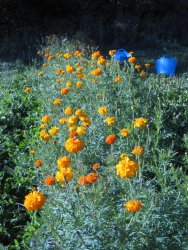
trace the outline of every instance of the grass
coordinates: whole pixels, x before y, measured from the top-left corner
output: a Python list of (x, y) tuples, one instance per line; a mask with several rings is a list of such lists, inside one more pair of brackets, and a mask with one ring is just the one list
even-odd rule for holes
[[(96, 59), (90, 59), (94, 48), (86, 47), (78, 42), (60, 41), (55, 37), (50, 37), (47, 45), (39, 52), (45, 63), (41, 69), (33, 68), (27, 70), (18, 82), (23, 84), (21, 88), (25, 104), (30, 105), (33, 99), (40, 100), (40, 109), (29, 114), (27, 126), (30, 130), (26, 144), (22, 149), (35, 150), (35, 154), (31, 155), (27, 153), (22, 159), (21, 152), (17, 155), (21, 165), (25, 165), (25, 172), (32, 172), (38, 191), (46, 197), (45, 204), (40, 206), (42, 210), (26, 212), (30, 218), (22, 235), (22, 239), (16, 242), (14, 246), (18, 249), (106, 249), (186, 249), (188, 243), (187, 230), (188, 223), (187, 218), (187, 153), (187, 97), (186, 74), (171, 78), (161, 75), (156, 75), (152, 67), (146, 68), (143, 64), (149, 61), (140, 60), (146, 73), (146, 77), (140, 77), (140, 71), (134, 69), (134, 64), (126, 63), (122, 66), (115, 63), (113, 56), (108, 58), (104, 65), (99, 65)], [(75, 136), (84, 143), (84, 147), (76, 153), (71, 153), (64, 145), (70, 136)], [(139, 200), (142, 205), (140, 211), (130, 212), (124, 207), (129, 200)], [(65, 155), (72, 161), (68, 167), (72, 169), (74, 177), (63, 167), (58, 166), (57, 160)], [(93, 183), (85, 185), (77, 179), (95, 172), (95, 179), (89, 180)], [(132, 122), (141, 117), (147, 119), (142, 128), (135, 127)], [(55, 176), (55, 184), (51, 186), (44, 184), (47, 176)], [(106, 137), (113, 134), (117, 137), (115, 143), (109, 145), (105, 141)], [(134, 146), (143, 146), (144, 154), (133, 154)], [(129, 173), (133, 177), (125, 176), (124, 168), (128, 163), (133, 172)], [(114, 117), (115, 123), (110, 126), (103, 121), (109, 117)], [(90, 73), (97, 68), (101, 68), (102, 72), (100, 76), (94, 76)], [(105, 115), (99, 114), (98, 109), (104, 105), (108, 111)], [(72, 56), (75, 50), (82, 51), (86, 56)], [(66, 72), (66, 65), (71, 65), (75, 68), (73, 73)], [(122, 128), (128, 129), (129, 135), (124, 137), (121, 133)], [(66, 60), (62, 55), (69, 51), (72, 57)], [(81, 66), (84, 76), (80, 79), (77, 71)], [(44, 122), (44, 115), (50, 115), (50, 122)], [(43, 164), (35, 168), (35, 164), (40, 158)], [(83, 128), (80, 135), (76, 134), (78, 126)], [(91, 167), (97, 162), (100, 168), (95, 170)], [(62, 100), (58, 106), (53, 103), (56, 99)], [(31, 91), (27, 93), (23, 92), (26, 87), (30, 87)], [(121, 77), (121, 81), (117, 83), (113, 80), (117, 77)], [(66, 118), (65, 124), (59, 122), (60, 118)], [(62, 94), (65, 87), (69, 90), (68, 94)], [(67, 107), (71, 107), (73, 112), (70, 111), (68, 116)], [(49, 58), (45, 53), (52, 54), (54, 58)], [(82, 114), (78, 116), (78, 109), (82, 109)], [(83, 83), (81, 87), (77, 86), (78, 81)], [(35, 124), (33, 128), (29, 127), (30, 122)], [(57, 127), (56, 132), (50, 129)], [(30, 193), (33, 187), (31, 182)], [(35, 106), (30, 109), (35, 111)], [(25, 127), (24, 132), (28, 133)], [(60, 171), (57, 175), (58, 167)]]

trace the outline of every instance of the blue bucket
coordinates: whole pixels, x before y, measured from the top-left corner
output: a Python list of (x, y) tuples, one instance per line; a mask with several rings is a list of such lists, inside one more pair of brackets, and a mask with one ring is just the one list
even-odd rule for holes
[(124, 63), (122, 62), (127, 61), (128, 61), (128, 58), (132, 56), (128, 53), (128, 52), (123, 49), (118, 49), (115, 55), (114, 60), (116, 62)]
[(156, 70), (157, 74), (166, 74), (170, 76), (174, 76), (177, 65), (177, 61), (169, 54), (165, 55), (157, 60), (156, 61)]

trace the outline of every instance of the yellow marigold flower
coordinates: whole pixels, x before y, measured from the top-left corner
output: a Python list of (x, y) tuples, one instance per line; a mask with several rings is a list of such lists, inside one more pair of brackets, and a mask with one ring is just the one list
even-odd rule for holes
[(71, 167), (66, 167), (68, 168), (61, 168), (61, 171), (57, 171), (56, 174), (55, 179), (56, 177), (56, 181), (61, 183), (68, 182), (73, 178), (74, 174), (74, 173)]
[(114, 82), (116, 82), (117, 83), (122, 81), (122, 78), (120, 77), (115, 77)]
[(110, 56), (112, 56), (116, 54), (116, 50), (110, 50), (109, 53)]
[(72, 87), (73, 83), (71, 81), (67, 81), (66, 86), (68, 87)]
[(43, 163), (44, 162), (40, 159), (39, 159), (34, 163), (35, 167), (38, 167), (42, 165)]
[(78, 139), (70, 138), (64, 143), (66, 144), (64, 144), (67, 151), (71, 153), (76, 153), (80, 151), (84, 148), (84, 144), (81, 140), (77, 138)]
[(48, 115), (46, 115), (42, 117), (41, 121), (44, 123), (46, 123), (50, 121), (51, 119), (52, 118)]
[(45, 203), (46, 197), (41, 193), (37, 191), (34, 191), (25, 196), (24, 205), (27, 210), (30, 211), (38, 210), (42, 208)]
[(70, 65), (68, 65), (66, 66), (66, 70), (69, 74), (70, 73), (74, 72), (74, 67)]
[(82, 109), (78, 109), (75, 111), (75, 115), (79, 116), (83, 115), (83, 110)]
[(69, 105), (64, 111), (64, 112), (66, 115), (70, 115), (74, 112), (73, 107), (72, 109)]
[(78, 126), (76, 130), (76, 133), (80, 136), (85, 134), (86, 132), (86, 128), (81, 126)]
[(70, 158), (66, 156), (62, 156), (64, 157), (60, 157), (57, 161), (57, 164), (60, 171), (62, 169), (60, 168), (65, 168), (69, 166), (71, 162)]
[(30, 154), (35, 154), (37, 152), (34, 150), (30, 150)]
[(137, 155), (135, 156), (140, 156), (144, 154), (144, 148), (140, 146), (136, 146), (132, 151), (132, 154)]
[(98, 59), (101, 55), (100, 51), (97, 51), (92, 54), (92, 59)]
[(41, 129), (45, 129), (47, 125), (46, 123), (42, 123), (40, 126)]
[(83, 69), (82, 67), (78, 67), (77, 70), (78, 73), (82, 73)]
[(55, 184), (55, 177), (53, 176), (49, 176), (45, 178), (44, 182), (47, 186), (51, 186)]
[(45, 141), (49, 141), (51, 137), (50, 135), (46, 133), (43, 138)]
[(24, 91), (26, 93), (27, 93), (31, 92), (31, 88), (27, 87), (26, 87)]
[(67, 59), (71, 58), (71, 54), (68, 52), (64, 54), (63, 57), (63, 58)]
[(126, 128), (124, 128), (120, 130), (120, 134), (124, 137), (127, 137), (129, 134), (129, 130)]
[(146, 68), (149, 68), (151, 65), (147, 63), (145, 65)]
[(80, 121), (87, 121), (89, 119), (87, 114), (81, 113), (83, 114), (79, 116)]
[(103, 106), (99, 108), (98, 107), (98, 112), (100, 115), (104, 115), (108, 113), (108, 111), (107, 107)]
[(43, 138), (45, 136), (46, 132), (46, 131), (47, 130), (43, 129), (40, 131), (39, 138)]
[(141, 128), (145, 128), (147, 124), (148, 120), (148, 119), (141, 117), (136, 119), (133, 121), (133, 123), (134, 127)]
[(64, 124), (67, 120), (68, 119), (64, 117), (60, 119), (59, 118), (59, 123), (62, 124)]
[(81, 82), (77, 82), (76, 85), (77, 88), (81, 88), (83, 85), (83, 83)]
[(65, 73), (65, 71), (61, 68), (60, 68), (55, 71), (56, 75), (60, 75)]
[(99, 60), (97, 62), (98, 65), (105, 65), (106, 64), (106, 60), (103, 58), (99, 58)]
[(137, 61), (136, 57), (130, 57), (128, 60), (129, 63), (135, 63)]
[(93, 70), (91, 74), (94, 76), (98, 76), (102, 74), (103, 73), (101, 69), (100, 68), (96, 68), (98, 69)]
[(145, 78), (146, 76), (146, 72), (142, 70), (140, 73), (140, 77), (141, 77)]
[(123, 160), (120, 160), (116, 166), (116, 171), (117, 175), (121, 178), (129, 178), (135, 176), (138, 169), (139, 164), (136, 162), (129, 160), (125, 159), (121, 159)]
[(58, 98), (54, 100), (53, 103), (55, 105), (60, 105), (62, 102), (63, 101), (59, 98)]
[(140, 64), (138, 64), (133, 67), (136, 69), (141, 69), (142, 65)]
[(72, 116), (68, 118), (67, 124), (70, 126), (74, 125), (78, 123), (78, 117), (76, 115), (72, 115)]
[(57, 135), (59, 131), (59, 128), (55, 126), (50, 129), (48, 130), (50, 131), (48, 131), (51, 136)]
[(107, 123), (107, 125), (112, 126), (115, 122), (115, 117), (106, 117), (108, 118), (104, 120), (104, 123)]
[(126, 211), (133, 212), (137, 212), (141, 210), (142, 206), (142, 204), (140, 200), (131, 200), (127, 202), (124, 204), (124, 207), (128, 210)]
[(38, 73), (39, 78), (40, 77), (44, 75), (44, 71), (43, 73), (42, 71)]

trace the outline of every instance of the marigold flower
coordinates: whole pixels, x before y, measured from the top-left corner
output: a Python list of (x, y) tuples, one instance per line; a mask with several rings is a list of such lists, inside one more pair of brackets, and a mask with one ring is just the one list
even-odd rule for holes
[(63, 57), (63, 58), (67, 59), (71, 58), (71, 54), (68, 52), (64, 54)]
[(142, 65), (140, 64), (138, 64), (133, 67), (136, 69), (141, 69)]
[(53, 56), (51, 55), (46, 59), (48, 60), (52, 60), (53, 58)]
[(74, 54), (74, 56), (81, 56), (81, 52), (79, 51), (75, 51)]
[(147, 124), (148, 120), (148, 119), (141, 117), (136, 119), (133, 121), (133, 123), (134, 127), (141, 128), (145, 128)]
[(48, 64), (44, 63), (43, 62), (42, 67), (46, 67), (47, 65)]
[(70, 115), (74, 112), (73, 107), (72, 109), (69, 105), (64, 111), (64, 112), (66, 115)]
[(110, 56), (112, 56), (116, 54), (116, 50), (110, 50), (109, 53)]
[(108, 111), (107, 107), (103, 106), (99, 108), (98, 107), (98, 112), (100, 115), (104, 115), (108, 113)]
[(44, 56), (46, 59), (50, 56), (47, 52)]
[(83, 73), (79, 73), (78, 75), (77, 73), (77, 77), (80, 79), (84, 78), (84, 74)]
[(106, 137), (105, 142), (108, 144), (113, 144), (116, 140), (116, 136), (114, 135), (110, 135)]
[(40, 159), (39, 159), (34, 163), (35, 167), (38, 167), (42, 165), (43, 163), (44, 162)]
[(30, 154), (35, 154), (37, 152), (34, 150), (30, 150)]
[(145, 78), (146, 76), (146, 72), (142, 70), (140, 73), (140, 77), (141, 77)]
[(77, 82), (76, 85), (77, 88), (81, 88), (83, 85), (83, 83), (81, 82)]
[(129, 63), (135, 63), (137, 61), (136, 57), (130, 57), (128, 60)]
[(53, 103), (55, 105), (60, 105), (62, 102), (63, 101), (59, 98), (58, 98), (54, 100)]
[(66, 168), (61, 168), (61, 170), (56, 172), (56, 174), (55, 179), (58, 180), (56, 181), (61, 183), (68, 182), (73, 178), (74, 174), (73, 170), (71, 169), (73, 168), (68, 167)]
[(69, 74), (70, 73), (74, 72), (74, 67), (70, 65), (68, 65), (66, 66), (66, 70)]
[(46, 133), (43, 138), (45, 141), (49, 141), (51, 137), (50, 135)]
[(64, 124), (67, 120), (68, 119), (64, 117), (60, 119), (59, 118), (59, 123), (62, 124)]
[(88, 119), (88, 115), (83, 113), (79, 116), (80, 121), (87, 121)]
[[(39, 138), (43, 138), (45, 136), (46, 132), (46, 131), (47, 130), (43, 129), (40, 131)], [(44, 125), (46, 124), (41, 124)]]
[(60, 53), (56, 53), (56, 57), (60, 57), (62, 55)]
[(151, 65), (147, 63), (145, 65), (146, 68), (149, 68)]
[(51, 136), (57, 135), (59, 131), (59, 128), (56, 126), (55, 126), (50, 129), (48, 130), (50, 131), (48, 131)]
[(92, 59), (98, 59), (101, 55), (100, 51), (97, 51), (92, 54)]
[(62, 169), (60, 168), (65, 168), (69, 166), (71, 162), (70, 158), (66, 156), (62, 156), (64, 157), (60, 157), (57, 161), (57, 164), (60, 171)]
[(46, 115), (42, 117), (41, 121), (44, 123), (46, 123), (50, 121), (51, 119), (52, 118), (48, 115)]
[(69, 117), (67, 122), (68, 126), (72, 126), (76, 124), (77, 122), (78, 124), (78, 117), (75, 115), (73, 115)]
[(37, 191), (34, 191), (25, 196), (24, 205), (27, 210), (30, 211), (38, 210), (42, 208), (45, 203), (46, 197), (41, 193)]
[(132, 151), (132, 154), (137, 155), (135, 156), (140, 156), (144, 154), (144, 148), (140, 146), (136, 146)]
[(26, 87), (24, 91), (26, 93), (27, 93), (31, 92), (31, 88), (27, 87)]
[(84, 148), (84, 144), (80, 139), (76, 138), (77, 139), (71, 138), (70, 138), (64, 143), (66, 144), (64, 144), (67, 151), (71, 153), (76, 153), (80, 151)]
[(124, 207), (128, 210), (126, 211), (133, 212), (137, 212), (141, 210), (142, 206), (142, 204), (140, 200), (131, 200), (127, 202), (124, 204)]
[(91, 173), (85, 176), (82, 176), (78, 178), (78, 184), (83, 185), (91, 184), (97, 181), (99, 177), (99, 174), (95, 173)]
[(116, 171), (117, 175), (121, 178), (129, 178), (135, 176), (138, 169), (139, 165), (138, 163), (128, 159), (124, 158), (125, 159), (120, 160), (116, 166)]
[(72, 87), (73, 83), (71, 81), (67, 81), (66, 86), (68, 87)]
[(89, 183), (86, 176), (82, 176), (78, 178), (78, 184), (81, 185), (85, 185), (89, 184)]
[(92, 169), (95, 170), (99, 169), (100, 168), (100, 164), (98, 163), (96, 163), (92, 165)]
[(48, 176), (50, 177), (46, 177), (44, 182), (46, 182), (44, 183), (48, 186), (51, 186), (55, 184), (55, 177), (53, 176)]
[(72, 131), (70, 133), (69, 131), (69, 136), (70, 138), (74, 138), (79, 135), (78, 134), (76, 131)]
[(112, 126), (115, 122), (115, 117), (107, 117), (104, 121), (104, 123), (107, 123), (107, 125)]
[(97, 62), (98, 65), (105, 65), (106, 63), (106, 59), (102, 58), (99, 58), (99, 60)]
[(83, 69), (82, 67), (78, 67), (77, 70), (78, 73), (82, 73)]
[(114, 82), (116, 82), (117, 83), (122, 81), (122, 78), (120, 77), (115, 77)]
[(124, 137), (127, 137), (129, 134), (129, 130), (126, 128), (124, 128), (120, 130), (120, 134)]
[(88, 128), (91, 124), (90, 120), (88, 118), (86, 121), (85, 119), (82, 123), (82, 125), (87, 127), (88, 125)]
[(60, 91), (61, 94), (64, 95), (69, 93), (69, 88), (65, 87), (64, 89), (63, 87)]
[(61, 68), (60, 68), (55, 71), (56, 75), (61, 75), (65, 73), (65, 71)]
[(80, 116), (84, 115), (83, 114), (83, 110), (82, 109), (78, 109), (75, 111), (75, 115)]
[(76, 130), (76, 133), (80, 136), (85, 134), (86, 132), (86, 128), (81, 126), (78, 126)]
[(99, 68), (94, 70), (93, 70), (91, 74), (94, 76), (98, 76), (102, 74), (103, 73), (101, 69)]

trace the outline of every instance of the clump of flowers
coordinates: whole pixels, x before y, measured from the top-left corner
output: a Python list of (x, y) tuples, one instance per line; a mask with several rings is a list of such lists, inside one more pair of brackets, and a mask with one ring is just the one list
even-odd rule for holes
[(67, 151), (71, 153), (76, 153), (80, 151), (84, 148), (84, 143), (82, 142), (83, 141), (77, 138), (70, 138), (64, 143), (66, 144), (64, 144)]
[(46, 197), (41, 193), (37, 191), (34, 191), (25, 196), (24, 205), (27, 210), (30, 211), (38, 210), (42, 208), (45, 203)]
[(133, 212), (137, 212), (141, 210), (142, 206), (142, 204), (140, 200), (131, 200), (127, 202), (124, 204), (124, 207), (128, 210), (126, 211)]

